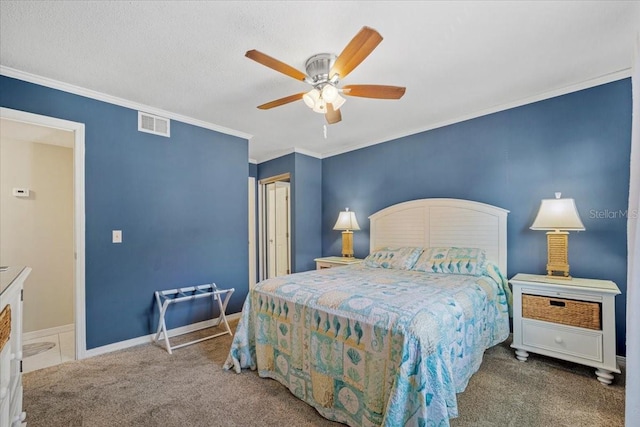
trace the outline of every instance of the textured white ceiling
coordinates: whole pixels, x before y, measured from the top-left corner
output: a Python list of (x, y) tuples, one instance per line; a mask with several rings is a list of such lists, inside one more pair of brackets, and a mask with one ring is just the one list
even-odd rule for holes
[[(406, 135), (538, 99), (630, 75), (634, 43), (640, 28), (640, 2), (598, 1), (491, 2), (315, 1), (218, 1), (214, 2), (150, 1), (0, 1), (0, 63), (6, 75), (8, 70), (30, 73), (251, 135), (248, 156), (260, 162), (293, 149), (324, 156)], [(349, 97), (342, 108), (343, 122), (329, 126), (326, 140), (323, 136), (324, 117), (308, 109), (301, 101), (265, 111), (256, 109), (257, 105), (311, 88), (304, 84), (243, 57), (246, 50), (257, 49), (304, 72), (306, 58), (321, 51), (338, 54), (363, 25), (377, 29), (385, 40), (340, 84), (388, 84), (408, 87), (404, 97), (397, 101)]]

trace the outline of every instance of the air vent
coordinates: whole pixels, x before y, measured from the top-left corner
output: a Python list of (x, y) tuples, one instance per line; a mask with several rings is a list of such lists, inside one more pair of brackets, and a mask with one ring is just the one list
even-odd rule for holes
[(170, 121), (169, 119), (138, 111), (138, 130), (142, 132), (150, 133), (161, 136), (170, 137)]

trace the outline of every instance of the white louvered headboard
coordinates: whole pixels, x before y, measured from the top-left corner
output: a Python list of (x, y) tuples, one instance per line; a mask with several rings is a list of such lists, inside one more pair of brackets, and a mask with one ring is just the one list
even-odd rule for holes
[(458, 199), (435, 198), (433, 199), (421, 199), (400, 203), (386, 208), (370, 216), (370, 251), (387, 246), (392, 247), (410, 246), (417, 247), (467, 247), (480, 248), (486, 251), (487, 259), (495, 263), (503, 274), (507, 274), (507, 220), (508, 210), (482, 203)]

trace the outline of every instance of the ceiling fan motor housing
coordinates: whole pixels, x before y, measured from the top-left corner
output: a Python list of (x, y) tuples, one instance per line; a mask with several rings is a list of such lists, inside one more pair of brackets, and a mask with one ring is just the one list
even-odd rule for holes
[[(329, 73), (337, 57), (336, 55), (327, 53), (322, 53), (311, 56), (306, 62), (305, 65), (306, 72), (310, 79), (310, 83), (315, 86), (323, 85), (329, 82), (330, 78)], [(331, 82), (335, 84), (337, 82)]]

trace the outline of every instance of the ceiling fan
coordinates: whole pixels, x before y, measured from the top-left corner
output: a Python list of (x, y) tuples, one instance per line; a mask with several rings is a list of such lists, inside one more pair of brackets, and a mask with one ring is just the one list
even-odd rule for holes
[(333, 124), (341, 121), (342, 117), (340, 108), (346, 100), (339, 94), (358, 97), (382, 99), (400, 99), (405, 93), (406, 87), (382, 85), (349, 85), (338, 87), (339, 80), (344, 78), (360, 64), (377, 46), (384, 38), (375, 30), (365, 26), (355, 36), (338, 56), (328, 53), (322, 53), (311, 56), (305, 63), (306, 74), (276, 59), (256, 50), (250, 50), (246, 52), (245, 56), (259, 63), (300, 81), (306, 82), (314, 87), (308, 92), (302, 92), (272, 101), (256, 107), (265, 110), (284, 105), (302, 99), (308, 107), (312, 108), (315, 112), (325, 114), (327, 123)]

